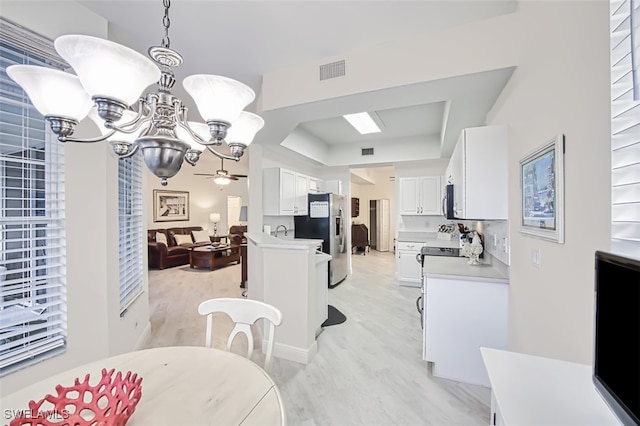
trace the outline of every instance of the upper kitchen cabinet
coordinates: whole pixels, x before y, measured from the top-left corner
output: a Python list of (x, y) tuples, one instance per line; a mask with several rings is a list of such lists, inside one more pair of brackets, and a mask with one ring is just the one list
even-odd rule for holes
[(283, 215), (307, 215), (307, 196), (309, 188), (309, 177), (299, 173), (281, 168), (268, 168), (263, 170), (263, 205), (264, 215), (276, 216)]
[(441, 206), (441, 176), (427, 176), (425, 177), (405, 177), (399, 178), (400, 206), (400, 213), (403, 215), (442, 215)]
[(321, 193), (323, 192), (322, 187), (322, 183), (320, 179), (312, 177), (308, 177), (308, 192), (311, 193)]
[(508, 219), (508, 199), (507, 195), (508, 173), (507, 159), (508, 135), (506, 126), (487, 126), (463, 129), (447, 168), (447, 178), (453, 185), (455, 217), (459, 219)]

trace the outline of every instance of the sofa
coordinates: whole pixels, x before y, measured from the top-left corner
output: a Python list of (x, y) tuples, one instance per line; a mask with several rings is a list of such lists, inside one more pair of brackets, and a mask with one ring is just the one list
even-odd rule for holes
[[(194, 247), (210, 245), (212, 241), (208, 235), (208, 231), (204, 231), (200, 225), (196, 227), (184, 227), (160, 229), (150, 229), (147, 231), (148, 235), (148, 263), (150, 268), (164, 269), (170, 267), (189, 264), (189, 249)], [(200, 237), (195, 239), (194, 235)], [(205, 232), (207, 240), (205, 241)]]

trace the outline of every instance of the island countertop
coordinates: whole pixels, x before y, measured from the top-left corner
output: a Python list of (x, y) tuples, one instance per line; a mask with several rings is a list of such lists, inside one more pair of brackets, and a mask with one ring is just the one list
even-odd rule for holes
[(248, 240), (250, 240), (257, 245), (261, 247), (268, 248), (284, 249), (305, 250), (314, 249), (318, 247), (323, 243), (323, 239), (303, 239), (293, 238), (289, 239), (277, 238), (262, 232), (253, 233), (251, 232), (245, 232), (244, 234)]
[(427, 277), (453, 279), (460, 279), (478, 281), (487, 281), (498, 282), (508, 284), (509, 280), (508, 273), (495, 265), (488, 264), (472, 265), (468, 264), (468, 258), (464, 257), (426, 256), (424, 263), (423, 272)]

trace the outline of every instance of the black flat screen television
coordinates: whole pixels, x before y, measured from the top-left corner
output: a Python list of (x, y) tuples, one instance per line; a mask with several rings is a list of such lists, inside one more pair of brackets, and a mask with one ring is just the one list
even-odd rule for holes
[(640, 425), (640, 259), (634, 259), (598, 250), (595, 254), (595, 315), (593, 381), (597, 390), (621, 422), (626, 425)]

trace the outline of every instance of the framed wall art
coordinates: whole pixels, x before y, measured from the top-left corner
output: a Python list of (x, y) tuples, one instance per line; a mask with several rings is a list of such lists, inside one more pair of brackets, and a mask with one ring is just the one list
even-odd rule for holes
[(558, 135), (534, 152), (528, 155), (520, 161), (521, 203), (521, 232), (526, 235), (544, 239), (559, 243), (564, 243), (564, 135)]
[(189, 192), (158, 190), (153, 190), (154, 222), (183, 221), (189, 221)]

